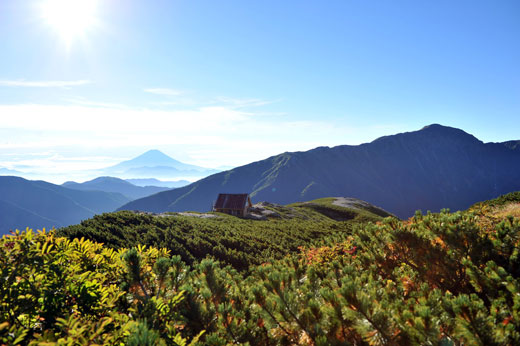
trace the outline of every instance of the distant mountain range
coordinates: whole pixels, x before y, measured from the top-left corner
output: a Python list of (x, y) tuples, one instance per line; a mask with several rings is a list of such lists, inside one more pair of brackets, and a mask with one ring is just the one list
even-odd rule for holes
[(69, 182), (65, 182), (62, 186), (72, 189), (86, 191), (91, 191), (93, 190), (109, 192), (114, 192), (122, 194), (130, 200), (133, 200), (151, 195), (163, 191), (170, 190), (166, 187), (152, 186), (144, 186), (146, 187), (137, 186), (125, 180), (113, 177), (100, 177), (83, 183)]
[(31, 227), (36, 229), (65, 226), (76, 223), (100, 213), (112, 211), (132, 200), (144, 197), (173, 188), (189, 184), (188, 180), (164, 181), (148, 177), (205, 176), (219, 171), (182, 163), (173, 159), (157, 150), (151, 150), (133, 159), (122, 162), (106, 170), (123, 176), (138, 177), (147, 177), (131, 179), (133, 183), (116, 177), (104, 176), (82, 183), (70, 181), (65, 183), (60, 186), (42, 181), (34, 181), (14, 176), (23, 173), (5, 168), (0, 168), (0, 193), (0, 234), (6, 233), (11, 229)]
[(134, 185), (139, 186), (145, 187), (148, 186), (154, 186), (171, 188), (175, 188), (185, 186), (191, 183), (187, 180), (166, 181), (162, 181), (154, 178), (143, 178), (141, 179), (124, 179)]
[[(254, 202), (267, 201), (282, 204), (311, 200), (322, 197), (341, 196), (355, 197), (381, 207), (402, 218), (410, 217), (416, 209), (436, 211), (442, 208), (465, 209), (475, 202), (490, 199), (511, 191), (520, 190), (520, 141), (509, 141), (501, 143), (484, 143), (473, 136), (461, 130), (439, 125), (431, 125), (417, 131), (382, 137), (372, 142), (356, 146), (319, 147), (305, 152), (284, 153), (270, 158), (209, 176), (194, 183), (171, 190), (167, 189), (188, 181), (161, 181), (154, 178), (135, 178), (128, 181), (112, 177), (101, 177), (83, 183), (67, 182), (63, 186), (11, 176), (0, 176), (0, 234), (16, 228), (60, 227), (77, 223), (96, 214), (122, 209), (158, 212), (173, 211), (209, 211), (219, 192), (238, 193), (249, 192)], [(123, 172), (134, 169), (165, 167), (177, 170), (207, 172), (204, 168), (181, 163), (156, 150), (152, 150), (140, 156), (112, 167), (116, 171)]]
[[(158, 150), (150, 150), (132, 159), (124, 161), (109, 167), (78, 172), (72, 172), (72, 176), (91, 177), (105, 177), (103, 176), (115, 177), (127, 180), (133, 184), (139, 186), (156, 186), (172, 188), (187, 185), (191, 181), (200, 179), (215, 173), (221, 172), (225, 168), (212, 169), (184, 163), (172, 158)], [(21, 165), (17, 164), (15, 170), (4, 167), (0, 167), (0, 176), (21, 176), (27, 179), (39, 179), (43, 177), (49, 178), (49, 174), (40, 172), (40, 167), (28, 165)], [(73, 178), (65, 176), (65, 180)], [(54, 175), (52, 179), (59, 178)]]
[(235, 193), (249, 192), (254, 201), (267, 201), (284, 204), (330, 196), (344, 196), (355, 197), (381, 207), (403, 218), (411, 216), (417, 209), (436, 211), (446, 207), (455, 210), (465, 209), (475, 202), (493, 198), (505, 193), (520, 189), (520, 141), (510, 141), (502, 143), (484, 143), (473, 136), (459, 129), (434, 124), (417, 131), (382, 137), (372, 142), (354, 146), (320, 147), (304, 152), (288, 152), (210, 176), (186, 186), (133, 201), (123, 206), (120, 210), (139, 210), (156, 212), (192, 210), (197, 211), (208, 211), (219, 192)]
[(98, 191), (81, 191), (41, 181), (34, 181), (12, 176), (0, 176), (0, 234), (6, 234), (9, 230), (22, 229), (29, 227), (36, 229), (67, 226), (101, 213), (115, 210), (120, 206), (130, 201), (130, 199), (118, 193)]
[(0, 175), (11, 175), (20, 174), (21, 172), (14, 170), (9, 169), (1, 167), (0, 168)]
[(191, 177), (201, 178), (221, 171), (202, 167), (183, 163), (172, 158), (157, 150), (150, 150), (133, 159), (125, 161), (110, 167), (99, 170), (98, 175), (113, 176), (123, 178), (160, 178), (171, 179)]

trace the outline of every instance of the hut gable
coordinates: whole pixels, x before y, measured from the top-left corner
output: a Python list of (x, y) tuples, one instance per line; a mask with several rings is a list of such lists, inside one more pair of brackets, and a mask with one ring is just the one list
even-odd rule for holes
[(234, 194), (220, 193), (214, 205), (214, 211), (221, 212), (242, 217), (246, 215), (251, 207), (252, 206), (250, 198), (248, 194)]

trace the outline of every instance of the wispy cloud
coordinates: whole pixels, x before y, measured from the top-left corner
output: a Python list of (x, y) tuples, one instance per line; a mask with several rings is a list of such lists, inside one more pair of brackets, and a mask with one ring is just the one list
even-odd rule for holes
[(251, 98), (245, 97), (241, 98), (224, 96), (210, 97), (206, 97), (192, 93), (188, 97), (186, 92), (178, 89), (166, 88), (144, 88), (144, 92), (163, 96), (174, 97), (172, 98), (166, 98), (166, 101), (153, 103), (151, 104), (162, 106), (180, 106), (203, 107), (224, 107), (230, 109), (241, 110), (247, 108), (251, 108), (260, 107), (282, 101), (281, 99), (273, 100), (266, 100), (258, 98)]
[(74, 98), (68, 98), (64, 100), (67, 101), (73, 104), (75, 104), (85, 106), (99, 107), (110, 108), (126, 109), (130, 108), (127, 105), (114, 103), (101, 102), (91, 101), (85, 98), (81, 97), (78, 97)]
[(183, 92), (179, 90), (167, 88), (148, 88), (144, 89), (145, 92), (159, 95), (170, 96), (179, 96), (183, 94)]
[(54, 88), (78, 86), (84, 85), (93, 83), (89, 80), (60, 81), (38, 81), (16, 80), (0, 80), (0, 86), (11, 87), (26, 87), (49, 88)]
[(219, 97), (215, 98), (215, 103), (219, 103), (227, 105), (231, 107), (237, 108), (254, 107), (258, 107), (274, 103), (280, 100), (265, 100), (254, 98), (241, 98)]

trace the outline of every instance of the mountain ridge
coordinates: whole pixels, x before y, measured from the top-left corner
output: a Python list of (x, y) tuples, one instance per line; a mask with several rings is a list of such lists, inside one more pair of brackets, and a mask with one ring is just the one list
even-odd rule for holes
[(101, 213), (114, 210), (130, 200), (121, 194), (98, 191), (80, 191), (49, 183), (44, 181), (30, 180), (14, 176), (0, 176), (0, 189), (2, 193), (0, 197), (2, 204), (0, 208), (0, 234), (4, 234), (8, 231), (21, 227), (24, 229), (28, 226), (37, 229), (67, 226)]
[(100, 177), (81, 183), (69, 181), (62, 184), (62, 186), (72, 189), (86, 191), (95, 191), (93, 190), (108, 192), (114, 192), (119, 193), (127, 197), (128, 199), (133, 200), (151, 195), (163, 191), (169, 190), (170, 189), (165, 187), (151, 186), (143, 187), (137, 186), (125, 180), (114, 177), (110, 177), (104, 176), (105, 177)]
[(207, 211), (219, 192), (237, 193), (250, 192), (254, 201), (264, 200), (284, 204), (337, 195), (355, 197), (381, 207), (403, 218), (411, 216), (417, 209), (437, 211), (442, 208), (465, 209), (476, 201), (493, 198), (501, 194), (520, 189), (520, 153), (502, 143), (485, 143), (462, 130), (433, 123), (419, 130), (381, 137), (371, 142), (358, 145), (343, 145), (332, 147), (319, 147), (303, 152), (287, 152), (207, 177), (187, 186), (128, 203), (119, 209), (141, 210), (158, 212), (191, 210), (198, 211)]
[(164, 187), (171, 188), (175, 188), (184, 186), (190, 184), (190, 181), (185, 180), (167, 181), (162, 181), (155, 178), (144, 178), (140, 179), (124, 179), (134, 185), (143, 187), (152, 186)]

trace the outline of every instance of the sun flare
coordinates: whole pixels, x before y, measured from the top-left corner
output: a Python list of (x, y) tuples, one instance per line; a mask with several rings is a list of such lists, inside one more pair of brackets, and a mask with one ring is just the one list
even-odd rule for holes
[(68, 44), (76, 38), (84, 35), (95, 26), (97, 20), (96, 16), (98, 0), (47, 0), (42, 4), (43, 18)]

